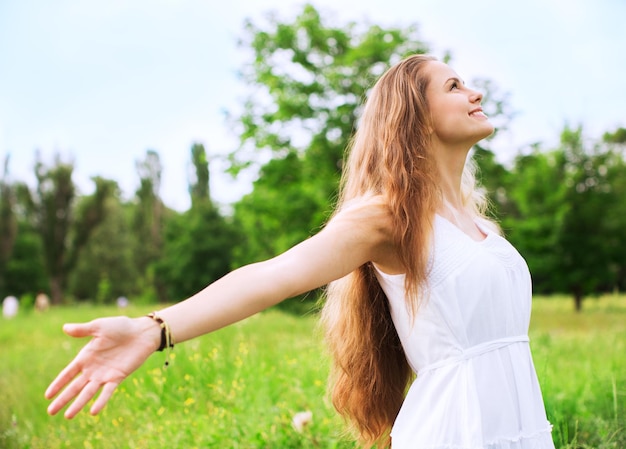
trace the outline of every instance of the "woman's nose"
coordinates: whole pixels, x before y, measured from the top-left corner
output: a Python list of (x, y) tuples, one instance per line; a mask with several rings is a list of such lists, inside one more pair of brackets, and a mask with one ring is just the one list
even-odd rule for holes
[(470, 93), (470, 99), (471, 103), (481, 103), (481, 102), (483, 98), (483, 94), (480, 92), (472, 90)]

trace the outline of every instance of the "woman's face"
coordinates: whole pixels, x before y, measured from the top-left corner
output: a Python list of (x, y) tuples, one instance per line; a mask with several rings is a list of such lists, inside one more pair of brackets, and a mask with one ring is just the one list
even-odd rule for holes
[(480, 105), (482, 98), (482, 94), (466, 87), (458, 75), (447, 65), (438, 61), (430, 61), (425, 68), (429, 79), (426, 95), (432, 122), (432, 135), (443, 143), (451, 145), (464, 145), (471, 146), (494, 132), (494, 126), (489, 122)]

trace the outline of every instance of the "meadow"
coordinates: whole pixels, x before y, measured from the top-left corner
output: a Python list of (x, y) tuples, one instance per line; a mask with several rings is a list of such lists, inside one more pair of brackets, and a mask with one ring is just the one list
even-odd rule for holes
[[(122, 384), (102, 413), (95, 417), (83, 412), (69, 422), (61, 416), (49, 417), (46, 412), (48, 401), (42, 396), (48, 384), (75, 354), (85, 341), (67, 338), (60, 330), (64, 322), (86, 321), (99, 316), (124, 313), (133, 317), (149, 312), (147, 307), (131, 307), (122, 311), (114, 307), (77, 306), (53, 308), (45, 314), (23, 311), (15, 318), (0, 322), (0, 449), (116, 448), (354, 448), (354, 444), (346, 437), (344, 422), (335, 413), (326, 394), (328, 363), (315, 314), (297, 316), (276, 310), (271, 310), (210, 335), (175, 346), (169, 368), (163, 369), (164, 354), (155, 354), (141, 368)], [(540, 379), (556, 447), (564, 449), (626, 449), (626, 296), (613, 295), (585, 300), (583, 313), (575, 314), (570, 298), (535, 298), (530, 335), (535, 364)], [(292, 423), (293, 417), (304, 410), (312, 413), (312, 421), (299, 431)]]

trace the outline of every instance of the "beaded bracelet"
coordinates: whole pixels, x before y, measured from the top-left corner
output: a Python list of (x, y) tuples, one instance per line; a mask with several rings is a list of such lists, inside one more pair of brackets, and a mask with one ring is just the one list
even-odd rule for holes
[(147, 316), (152, 319), (158, 323), (161, 330), (161, 340), (159, 348), (157, 348), (157, 351), (162, 351), (166, 349), (168, 350), (166, 356), (165, 367), (169, 366), (169, 355), (173, 347), (174, 349), (174, 342), (172, 333), (170, 328), (167, 322), (157, 315), (156, 312), (150, 312)]

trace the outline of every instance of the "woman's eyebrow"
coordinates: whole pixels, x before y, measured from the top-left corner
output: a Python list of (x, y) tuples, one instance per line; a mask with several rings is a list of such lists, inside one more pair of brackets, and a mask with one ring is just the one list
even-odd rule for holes
[(464, 81), (456, 77), (452, 77), (448, 79), (447, 79), (444, 85), (449, 83), (451, 81), (455, 81), (463, 85), (465, 85)]

